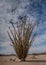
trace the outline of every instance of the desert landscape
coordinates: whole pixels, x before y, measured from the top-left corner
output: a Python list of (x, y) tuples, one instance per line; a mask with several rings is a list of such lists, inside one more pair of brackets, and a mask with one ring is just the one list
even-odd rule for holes
[(46, 65), (46, 0), (0, 0), (0, 65)]
[(0, 65), (25, 65), (23, 64), (28, 65), (46, 65), (46, 54), (40, 54), (34, 55), (36, 54), (32, 55), (28, 55), (26, 59), (26, 61), (21, 61), (14, 55), (10, 55), (12, 56), (9, 55), (4, 56), (6, 55), (4, 55), (0, 56)]

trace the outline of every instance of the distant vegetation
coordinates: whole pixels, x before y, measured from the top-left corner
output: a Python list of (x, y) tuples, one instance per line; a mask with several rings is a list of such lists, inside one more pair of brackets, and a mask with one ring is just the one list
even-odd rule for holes
[[(35, 53), (31, 54), (27, 54), (30, 55), (36, 55), (34, 56), (39, 55), (46, 55), (46, 53)], [(14, 54), (0, 54), (0, 56), (17, 56)]]
[(25, 17), (21, 19), (19, 23), (18, 21), (16, 24), (16, 28), (12, 22), (11, 24), (13, 28), (13, 31), (9, 26), (10, 33), (8, 30), (8, 34), (10, 39), (12, 43), (12, 45), (16, 53), (16, 55), (21, 61), (25, 61), (26, 58), (28, 54), (29, 48), (30, 48), (32, 44), (35, 39), (36, 33), (34, 32), (33, 34), (33, 32), (35, 25), (35, 24), (31, 22), (29, 23), (27, 23), (27, 18)]

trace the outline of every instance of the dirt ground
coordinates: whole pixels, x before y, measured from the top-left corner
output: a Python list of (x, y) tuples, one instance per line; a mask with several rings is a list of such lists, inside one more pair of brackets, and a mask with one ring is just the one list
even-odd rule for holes
[(20, 61), (16, 56), (0, 56), (0, 65), (46, 65), (46, 54), (44, 55), (28, 55), (25, 62)]

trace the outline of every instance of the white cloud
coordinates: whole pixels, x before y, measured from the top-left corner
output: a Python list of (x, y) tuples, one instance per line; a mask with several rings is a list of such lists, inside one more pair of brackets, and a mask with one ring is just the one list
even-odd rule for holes
[(43, 45), (45, 41), (46, 43), (46, 34), (41, 34), (43, 35), (38, 35), (35, 39), (34, 43), (31, 45), (36, 46), (41, 45), (41, 47), (43, 42)]
[(45, 48), (46, 50), (46, 46), (45, 45), (43, 46), (31, 47), (29, 51), (29, 53), (42, 53), (40, 52), (45, 53), (46, 52)]

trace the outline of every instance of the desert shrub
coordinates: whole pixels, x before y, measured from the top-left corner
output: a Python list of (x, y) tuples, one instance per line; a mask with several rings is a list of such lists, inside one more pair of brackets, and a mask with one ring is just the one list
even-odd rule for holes
[[(13, 32), (12, 30), (9, 26), (10, 33), (8, 30), (8, 34), (12, 43), (14, 49), (16, 53), (16, 56), (22, 61), (24, 61), (26, 59), (29, 49), (31, 46), (35, 38), (36, 34), (35, 32), (33, 35), (33, 29), (34, 31), (35, 24), (31, 22), (29, 23), (27, 23), (26, 18), (23, 18), (20, 22), (19, 24), (17, 21), (16, 28), (13, 23), (11, 23), (13, 28)], [(11, 37), (11, 35), (12, 35), (12, 36)]]

